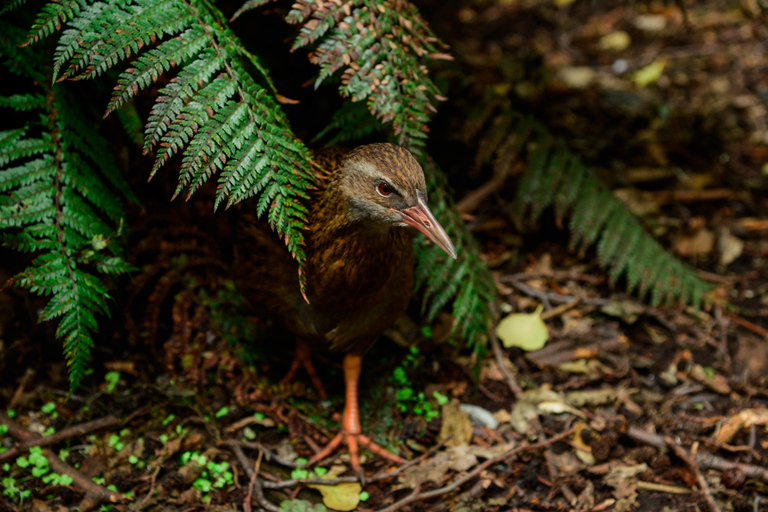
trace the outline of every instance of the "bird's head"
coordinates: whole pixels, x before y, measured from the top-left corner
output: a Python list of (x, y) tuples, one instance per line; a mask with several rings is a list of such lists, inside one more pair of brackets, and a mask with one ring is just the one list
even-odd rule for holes
[(351, 222), (366, 222), (382, 226), (412, 226), (421, 232), (453, 258), (456, 259), (456, 251), (451, 241), (443, 228), (435, 218), (428, 206), (425, 180), (422, 168), (410, 152), (398, 146), (386, 143), (359, 146), (345, 157), (341, 166), (340, 183), (342, 196), (346, 204), (347, 215)]

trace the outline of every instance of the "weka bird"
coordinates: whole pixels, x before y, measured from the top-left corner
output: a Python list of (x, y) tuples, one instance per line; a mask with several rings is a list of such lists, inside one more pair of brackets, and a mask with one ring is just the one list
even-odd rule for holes
[(403, 459), (383, 449), (361, 433), (357, 390), (362, 357), (382, 333), (406, 310), (413, 288), (413, 270), (411, 232), (405, 226), (415, 227), (452, 257), (456, 259), (456, 251), (449, 238), (428, 207), (424, 175), (418, 162), (407, 150), (391, 144), (382, 143), (361, 146), (327, 166), (330, 172), (317, 171), (316, 190), (311, 200), (306, 239), (306, 297), (300, 292), (297, 263), (290, 257), (281, 241), (251, 212), (244, 212), (240, 223), (237, 261), (241, 289), (251, 302), (294, 334), (297, 339), (297, 357), (289, 373), (291, 377), (300, 363), (306, 367), (319, 391), (325, 394), (307, 356), (310, 350), (342, 352), (346, 394), (341, 433), (310, 460), (311, 464), (327, 457), (343, 442), (348, 446), (353, 470), (363, 478), (358, 454), (359, 444), (394, 463), (402, 463)]

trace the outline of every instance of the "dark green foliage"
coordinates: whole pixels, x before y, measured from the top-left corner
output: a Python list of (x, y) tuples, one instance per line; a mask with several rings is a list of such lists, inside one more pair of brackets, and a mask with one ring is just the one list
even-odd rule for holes
[[(339, 72), (341, 76), (340, 94), (353, 102), (366, 101), (370, 113), (383, 123), (391, 123), (397, 143), (421, 158), (428, 131), (427, 125), (435, 110), (435, 104), (443, 98), (429, 76), (425, 63), (432, 59), (452, 59), (443, 52), (444, 46), (433, 34), (413, 4), (404, 0), (355, 0), (348, 2), (314, 2), (301, 0), (294, 3), (286, 18), (289, 23), (303, 26), (292, 48), (312, 47), (310, 60), (321, 68), (315, 83), (316, 87)], [(272, 0), (249, 0), (238, 12), (236, 16), (247, 10), (267, 3)]]
[(596, 243), (599, 263), (608, 269), (613, 282), (625, 276), (629, 293), (636, 292), (642, 299), (650, 295), (651, 304), (678, 301), (699, 306), (713, 287), (701, 280), (690, 267), (664, 249), (642, 226), (639, 221), (619, 199), (615, 197), (596, 175), (560, 142), (555, 140), (542, 125), (512, 109), (506, 101), (491, 99), (492, 109), (485, 105), (472, 123), (478, 130), (487, 120), (489, 127), (483, 135), (477, 163), (481, 164), (493, 161), (495, 166), (507, 165), (516, 158), (526, 160), (527, 164), (518, 184), (514, 218), (522, 230), (525, 219), (535, 222), (547, 207), (553, 206), (559, 222), (569, 214), (569, 225), (572, 234), (570, 246), (583, 252)]
[[(184, 2), (180, 0), (121, 0), (84, 4), (80, 2), (63, 3), (57, 0), (47, 5), (36, 21), (28, 40), (35, 41), (58, 29), (66, 22), (69, 26), (60, 36), (54, 62), (54, 74), (61, 79), (95, 78), (124, 60), (130, 60), (130, 66), (122, 72), (107, 109), (109, 114), (158, 80), (161, 75), (178, 70), (172, 80), (161, 89), (145, 128), (144, 151), (157, 153), (152, 175), (177, 154), (181, 154), (182, 163), (176, 195), (187, 189), (187, 198), (215, 174), (219, 174), (216, 207), (225, 201), (227, 207), (254, 196), (260, 214), (266, 214), (270, 223), (283, 237), (289, 250), (300, 263), (304, 261), (303, 238), (306, 209), (302, 202), (310, 185), (310, 156), (303, 144), (294, 137), (282, 112), (271, 94), (271, 85), (263, 69), (228, 28), (219, 10), (208, 1)], [(249, 67), (261, 72), (262, 86), (250, 75)]]
[(35, 92), (14, 95), (0, 99), (0, 107), (25, 113), (26, 126), (0, 132), (0, 239), (4, 245), (20, 252), (33, 253), (32, 264), (14, 278), (17, 284), (35, 293), (52, 297), (40, 315), (40, 321), (59, 319), (57, 336), (62, 339), (70, 371), (70, 381), (73, 388), (78, 385), (86, 370), (97, 324), (96, 314), (109, 315), (110, 297), (105, 275), (127, 272), (130, 268), (123, 258), (119, 232), (123, 224), (124, 195), (129, 189), (112, 158), (107, 141), (95, 129), (94, 118), (84, 118), (85, 111), (76, 109), (77, 100), (61, 86), (52, 86), (37, 52), (15, 47), (23, 34), (3, 23), (2, 55), (21, 77), (37, 83)]
[(429, 158), (424, 166), (428, 177), (429, 199), (433, 212), (454, 243), (459, 257), (455, 260), (446, 256), (440, 248), (420, 237), (415, 243), (416, 253), (416, 290), (422, 294), (422, 309), (430, 322), (445, 305), (451, 301), (452, 311), (455, 320), (454, 329), (468, 345), (479, 351), (483, 351), (489, 330), (495, 318), (496, 289), (490, 273), (483, 262), (476, 242), (455, 208), (448, 185), (443, 174)]
[[(130, 139), (155, 157), (152, 175), (174, 158), (181, 164), (177, 192), (190, 196), (216, 174), (218, 183), (215, 205), (228, 206), (250, 198), (285, 240), (288, 250), (302, 264), (307, 190), (311, 186), (310, 153), (294, 136), (274, 97), (274, 89), (265, 70), (232, 33), (220, 11), (210, 1), (154, 0), (52, 0), (42, 8), (27, 37), (27, 45), (59, 32), (51, 74), (58, 81), (97, 78), (113, 68), (120, 74), (105, 113), (115, 112)], [(42, 108), (50, 111), (41, 124), (51, 126), (39, 137), (26, 136), (24, 130), (8, 131), (1, 142), (7, 161), (27, 165), (2, 183), (15, 194), (3, 203), (5, 242), (20, 250), (49, 251), (34, 262), (38, 275), (28, 272), (17, 282), (36, 291), (55, 296), (44, 318), (63, 316), (59, 331), (73, 367), (73, 385), (83, 376), (97, 311), (107, 314), (107, 289), (94, 275), (126, 271), (116, 236), (124, 207), (113, 189), (129, 190), (114, 169), (108, 148), (92, 127), (82, 126), (84, 104), (73, 97), (62, 107), (56, 94), (7, 98), (2, 103), (19, 111)], [(450, 58), (409, 1), (359, 1), (344, 7), (300, 3), (288, 14), (287, 21), (304, 26), (294, 48), (313, 45), (311, 59), (321, 67), (317, 85), (333, 76), (340, 81), (340, 94), (349, 99), (329, 127), (334, 142), (352, 141), (382, 130), (389, 122), (396, 141), (414, 152), (422, 161), (428, 123), (440, 96), (425, 67), (427, 60)], [(430, 319), (453, 299), (458, 331), (476, 346), (490, 323), (493, 285), (471, 237), (453, 209), (440, 171), (427, 165), (434, 209), (461, 252), (459, 261), (447, 260), (432, 245), (419, 245), (417, 274), (425, 296), (424, 309)], [(144, 128), (131, 102), (140, 92), (161, 84)], [(10, 66), (29, 70), (29, 62), (11, 60)], [(74, 163), (63, 172), (58, 165), (71, 159)], [(51, 83), (51, 76), (36, 77), (40, 83)], [(75, 164), (85, 170), (76, 174)]]

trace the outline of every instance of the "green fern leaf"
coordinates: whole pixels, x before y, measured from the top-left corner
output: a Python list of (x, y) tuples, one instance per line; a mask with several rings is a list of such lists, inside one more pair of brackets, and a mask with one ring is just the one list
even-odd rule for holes
[[(354, 102), (366, 101), (370, 113), (382, 123), (391, 123), (398, 144), (421, 157), (428, 131), (427, 125), (441, 96), (438, 89), (429, 77), (425, 65), (428, 60), (451, 58), (442, 52), (444, 47), (427, 26), (415, 6), (407, 1), (385, 2), (369, 0), (355, 0), (343, 3), (301, 1), (295, 3), (285, 19), (290, 23), (302, 26), (294, 44), (293, 49), (314, 46), (309, 59), (321, 69), (315, 83), (316, 87), (339, 73), (341, 78), (340, 94)], [(238, 15), (246, 10), (268, 2), (251, 0), (238, 11)]]
[[(512, 153), (526, 159), (528, 165), (518, 184), (514, 213), (516, 223), (522, 227), (524, 218), (535, 222), (547, 206), (553, 203), (558, 220), (570, 214), (571, 247), (580, 246), (580, 251), (597, 244), (598, 262), (607, 267), (612, 283), (625, 276), (629, 293), (636, 291), (643, 299), (649, 295), (651, 303), (682, 301), (689, 304), (700, 304), (712, 287), (704, 282), (687, 266), (667, 251), (643, 229), (640, 223), (627, 208), (598, 178), (561, 144), (554, 143), (553, 138), (543, 126), (513, 110), (507, 101), (490, 96), (470, 117), (472, 124), (471, 133), (481, 133), (480, 125), (488, 125), (487, 134), (481, 134), (479, 165), (491, 162), (498, 168)], [(511, 133), (507, 139), (499, 132), (504, 129)]]
[(434, 244), (428, 243), (421, 238), (417, 238), (414, 245), (416, 258), (415, 279), (416, 290), (422, 294), (422, 308), (428, 321), (432, 320), (440, 310), (450, 302), (452, 313), (455, 319), (454, 329), (468, 345), (478, 351), (482, 352), (489, 331), (495, 319), (496, 292), (494, 282), (481, 257), (476, 242), (455, 208), (443, 173), (430, 159), (424, 165), (432, 210), (454, 243), (458, 254), (456, 260), (447, 257), (441, 249)]
[[(29, 72), (26, 78), (33, 78), (42, 91), (9, 97), (0, 101), (2, 107), (13, 109), (27, 117), (28, 129), (16, 129), (0, 132), (0, 236), (3, 245), (20, 252), (34, 254), (31, 264), (15, 278), (16, 284), (34, 293), (51, 297), (39, 316), (41, 321), (58, 320), (57, 335), (62, 341), (70, 372), (70, 385), (76, 388), (85, 373), (97, 325), (96, 315), (108, 315), (109, 289), (102, 276), (130, 271), (118, 242), (118, 226), (122, 225), (125, 197), (130, 195), (128, 186), (113, 161), (106, 141), (95, 128), (94, 119), (86, 120), (87, 109), (61, 87), (50, 85), (50, 79), (39, 80), (41, 71), (45, 69), (38, 52), (5, 44), (2, 49), (4, 60), (11, 62), (27, 61)], [(18, 28), (1, 24), (0, 29), (12, 39), (21, 35)], [(39, 133), (39, 137), (29, 137), (26, 132)]]
[[(183, 155), (176, 195), (186, 189), (190, 195), (219, 172), (215, 206), (230, 205), (267, 192), (270, 208), (261, 210), (286, 242), (289, 250), (303, 265), (303, 232), (307, 210), (302, 205), (311, 181), (309, 151), (292, 135), (287, 120), (270, 92), (274, 89), (264, 69), (227, 27), (223, 15), (213, 4), (203, 0), (112, 0), (93, 2), (69, 15), (52, 8), (40, 15), (37, 25), (51, 28), (53, 20), (66, 20), (67, 26), (61, 33), (54, 61), (55, 74), (63, 79), (83, 79), (97, 77), (126, 59), (130, 63), (120, 76), (107, 109), (109, 114), (167, 73), (178, 70), (153, 104), (144, 132), (144, 153), (157, 152), (150, 178), (176, 155)], [(259, 82), (245, 69), (252, 64), (260, 74)]]

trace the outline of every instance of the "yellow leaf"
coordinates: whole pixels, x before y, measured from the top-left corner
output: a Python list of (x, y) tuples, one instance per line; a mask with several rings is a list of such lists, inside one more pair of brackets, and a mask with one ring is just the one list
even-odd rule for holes
[(626, 31), (614, 31), (602, 37), (597, 45), (603, 50), (618, 51), (622, 51), (631, 45), (631, 37)]
[(331, 485), (313, 484), (308, 486), (319, 491), (322, 495), (324, 504), (329, 508), (340, 511), (351, 511), (356, 509), (360, 501), (359, 496), (362, 490), (360, 483), (342, 483), (337, 485)]
[(514, 313), (504, 318), (497, 327), (496, 334), (506, 348), (514, 346), (522, 349), (526, 351), (533, 351), (541, 349), (545, 344), (548, 339), (548, 331), (545, 323), (541, 320), (540, 315), (543, 310), (543, 305), (539, 304), (535, 312), (529, 314), (523, 313)]
[(664, 70), (667, 63), (663, 60), (658, 60), (634, 72), (631, 80), (639, 87), (646, 87), (658, 81)]

